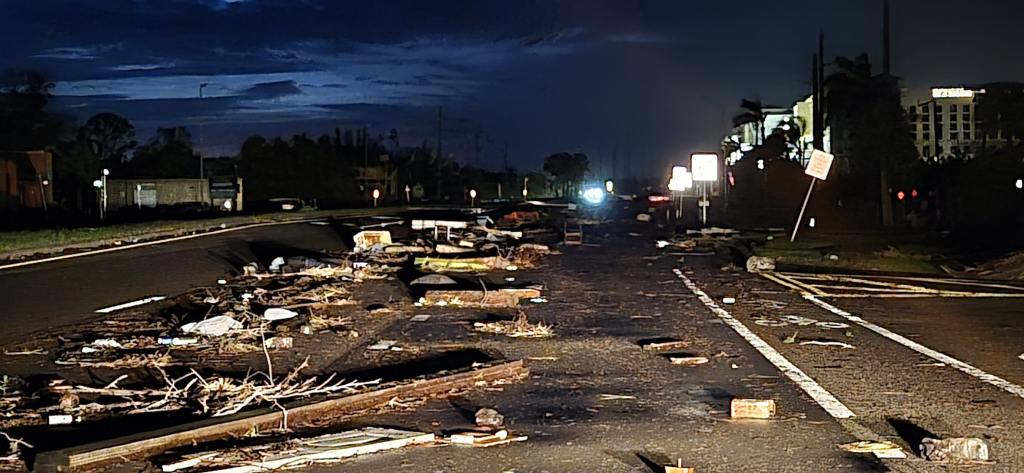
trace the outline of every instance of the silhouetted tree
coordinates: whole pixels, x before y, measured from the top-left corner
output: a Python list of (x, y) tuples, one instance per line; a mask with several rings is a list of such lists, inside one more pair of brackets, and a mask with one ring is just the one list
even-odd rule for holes
[[(847, 202), (866, 201), (878, 204), (881, 223), (886, 226), (893, 225), (892, 199), (888, 189), (905, 178), (918, 159), (917, 151), (909, 134), (909, 125), (900, 102), (900, 94), (897, 78), (885, 75), (873, 76), (867, 55), (863, 54), (853, 59), (839, 57), (834, 61), (835, 72), (826, 79), (826, 103), (833, 131), (833, 143), (841, 142), (841, 157), (849, 170), (849, 176), (844, 180)], [(872, 187), (878, 191), (869, 192)]]
[(0, 150), (15, 150), (19, 151), (43, 149), (58, 144), (63, 122), (59, 116), (48, 112), (45, 108), (51, 98), (54, 85), (41, 74), (33, 72), (11, 70), (0, 76)]
[(750, 123), (755, 123), (755, 138), (756, 144), (763, 144), (765, 137), (765, 115), (761, 101), (757, 99), (742, 99), (741, 104), (742, 113), (733, 116), (733, 126), (738, 127)]
[(92, 151), (104, 165), (112, 166), (121, 164), (126, 158), (129, 152), (137, 145), (134, 126), (125, 118), (112, 113), (100, 113), (88, 119), (84, 125), (78, 130), (83, 141), (88, 144)]
[(544, 171), (550, 174), (555, 178), (556, 184), (560, 191), (561, 196), (567, 196), (573, 194), (578, 188), (581, 182), (589, 170), (589, 161), (586, 155), (582, 153), (573, 153), (564, 152), (551, 155), (545, 158), (543, 167)]

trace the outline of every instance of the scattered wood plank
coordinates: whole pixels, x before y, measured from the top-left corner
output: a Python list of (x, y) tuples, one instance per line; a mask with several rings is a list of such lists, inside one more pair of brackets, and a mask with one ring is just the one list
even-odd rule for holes
[(736, 398), (731, 401), (731, 418), (766, 419), (770, 418), (775, 415), (776, 409), (775, 400), (745, 399), (740, 399)]
[(265, 430), (281, 427), (286, 417), (290, 427), (326, 417), (357, 413), (364, 410), (384, 406), (393, 398), (423, 397), (446, 394), (454, 389), (474, 387), (478, 382), (523, 377), (529, 372), (521, 360), (493, 364), (467, 371), (391, 385), (362, 393), (310, 403), (285, 404), (285, 411), (267, 408), (223, 417), (206, 419), (172, 427), (54, 451), (40, 453), (36, 458), (35, 471), (43, 473), (61, 473), (81, 471), (90, 468), (148, 457), (176, 447), (191, 445), (234, 436), (241, 436), (254, 430)]
[(424, 296), (424, 304), (429, 305), (436, 305), (440, 303), (444, 305), (456, 305), (489, 308), (516, 307), (520, 300), (538, 298), (542, 295), (541, 290), (525, 288), (502, 288), (488, 291), (478, 290), (431, 290), (426, 292)]
[(243, 455), (250, 458), (238, 458), (238, 452), (234, 449), (188, 455), (184, 459), (161, 466), (163, 472), (186, 471), (195, 468), (202, 468), (204, 473), (256, 473), (279, 469), (289, 469), (314, 464), (330, 463), (354, 456), (401, 448), (414, 445), (435, 443), (434, 433), (430, 433), (371, 427), (305, 439), (296, 439), (269, 445), (261, 445), (258, 452), (253, 452), (260, 460), (254, 460), (248, 455)]

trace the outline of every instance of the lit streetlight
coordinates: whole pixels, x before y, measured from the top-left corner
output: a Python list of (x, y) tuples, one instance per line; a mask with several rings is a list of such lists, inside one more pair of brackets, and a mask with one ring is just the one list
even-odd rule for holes
[(471, 199), (471, 207), (475, 206), (475, 198), (478, 196), (477, 191), (474, 187), (469, 190), (469, 195)]
[(374, 188), (372, 192), (372, 196), (375, 209), (377, 206), (378, 208), (378, 199), (380, 198), (381, 194), (380, 190), (378, 188)]

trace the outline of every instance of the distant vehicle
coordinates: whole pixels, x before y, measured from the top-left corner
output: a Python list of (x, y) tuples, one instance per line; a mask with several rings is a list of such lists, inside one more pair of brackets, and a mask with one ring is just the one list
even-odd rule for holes
[(272, 198), (267, 201), (270, 202), (272, 207), (285, 211), (296, 211), (301, 210), (304, 206), (303, 200), (299, 198)]
[(648, 206), (654, 209), (666, 206), (671, 204), (672, 200), (671, 196), (663, 192), (659, 191), (653, 191), (647, 195), (647, 202)]

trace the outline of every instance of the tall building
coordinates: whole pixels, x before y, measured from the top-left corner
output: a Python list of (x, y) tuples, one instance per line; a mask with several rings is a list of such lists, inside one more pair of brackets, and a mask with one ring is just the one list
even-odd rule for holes
[(975, 109), (980, 96), (985, 93), (985, 89), (960, 87), (934, 87), (926, 94), (913, 94), (903, 91), (902, 104), (907, 113), (911, 133), (921, 159), (928, 161), (941, 161), (953, 158), (972, 159), (982, 147), (998, 147), (1008, 143), (1000, 131), (994, 136), (986, 135), (981, 131)]

